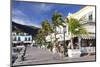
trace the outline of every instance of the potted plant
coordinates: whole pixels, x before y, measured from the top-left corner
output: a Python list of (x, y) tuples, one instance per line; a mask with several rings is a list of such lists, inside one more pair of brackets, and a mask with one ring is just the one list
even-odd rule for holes
[(78, 45), (77, 48), (74, 46), (75, 45), (71, 43), (71, 40), (68, 45), (68, 57), (77, 58), (75, 57), (80, 57), (81, 53), (81, 51)]
[[(72, 58), (76, 57), (80, 57), (81, 53), (81, 45), (80, 47), (81, 43), (81, 34), (87, 34), (87, 30), (86, 32), (85, 28), (83, 28), (82, 24), (79, 22), (81, 21), (74, 18), (67, 18), (67, 23), (66, 23), (68, 27), (69, 37), (70, 35), (70, 41), (68, 45), (68, 56), (70, 57), (74, 57)], [(73, 44), (73, 39), (74, 37), (78, 37), (78, 44), (77, 42), (78, 48), (75, 49), (74, 43), (75, 44), (74, 42)]]

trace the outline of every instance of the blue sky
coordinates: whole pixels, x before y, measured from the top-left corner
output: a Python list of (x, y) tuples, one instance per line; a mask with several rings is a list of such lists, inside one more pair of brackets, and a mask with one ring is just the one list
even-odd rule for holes
[(34, 25), (32, 26), (40, 27), (42, 21), (46, 19), (50, 21), (48, 22), (51, 22), (51, 18), (54, 11), (56, 11), (60, 12), (63, 16), (64, 17), (65, 17), (69, 14), (67, 13), (73, 13), (79, 10), (83, 7), (82, 5), (78, 5), (66, 4), (61, 4), (47, 3), (43, 3), (31, 2), (13, 1), (12, 6), (12, 21), (16, 21), (14, 22), (26, 25)]

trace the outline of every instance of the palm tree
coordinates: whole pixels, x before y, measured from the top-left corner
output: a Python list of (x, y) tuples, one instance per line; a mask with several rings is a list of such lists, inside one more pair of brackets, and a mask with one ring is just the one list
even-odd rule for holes
[[(53, 31), (49, 22), (47, 21), (49, 20), (44, 20), (41, 25), (42, 25), (42, 29), (44, 34), (45, 39), (48, 34), (53, 32)], [(46, 44), (46, 39), (44, 40), (45, 42)]]
[(49, 22), (47, 21), (49, 20), (44, 20), (41, 25), (42, 25), (42, 30), (45, 30), (43, 31), (45, 34), (46, 37), (48, 34), (53, 32), (53, 31)]
[(55, 36), (55, 41), (57, 41), (56, 38), (56, 33), (57, 35), (56, 28), (57, 27), (61, 26), (59, 25), (63, 26), (63, 22), (64, 22), (62, 18), (62, 16), (59, 12), (55, 11), (52, 16), (52, 25), (54, 30)]
[(44, 35), (43, 32), (43, 30), (41, 29), (39, 29), (37, 34), (35, 38), (36, 43), (41, 47), (43, 45), (44, 39), (45, 39), (43, 35)]
[(42, 20), (41, 27), (42, 27), (38, 32), (37, 36), (36, 37), (36, 41), (40, 43), (42, 44), (40, 45), (45, 45), (46, 47), (46, 37), (48, 34), (53, 32), (53, 31), (49, 22), (47, 21), (49, 20), (44, 20), (43, 22)]
[[(68, 31), (70, 33), (71, 41), (71, 45), (70, 45), (73, 50), (74, 45), (73, 47), (73, 42), (72, 38), (75, 36), (79, 36), (80, 39), (81, 34), (88, 34), (86, 30), (83, 26), (84, 25), (79, 22), (81, 21), (74, 18), (67, 18)], [(80, 41), (79, 43), (79, 48), (80, 46)]]
[(44, 24), (46, 25), (43, 26), (46, 32), (44, 33), (46, 33), (45, 36), (51, 35), (50, 36), (51, 41), (48, 45), (48, 49), (49, 47), (52, 52), (53, 43), (52, 42), (52, 34), (50, 33), (53, 33), (53, 29), (51, 24), (46, 20), (45, 20)]

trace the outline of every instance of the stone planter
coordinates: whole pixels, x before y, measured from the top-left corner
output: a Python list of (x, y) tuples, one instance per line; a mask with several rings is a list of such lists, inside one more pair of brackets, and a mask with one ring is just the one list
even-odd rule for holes
[(68, 57), (75, 58), (80, 57), (81, 53), (81, 50), (79, 49), (68, 49)]

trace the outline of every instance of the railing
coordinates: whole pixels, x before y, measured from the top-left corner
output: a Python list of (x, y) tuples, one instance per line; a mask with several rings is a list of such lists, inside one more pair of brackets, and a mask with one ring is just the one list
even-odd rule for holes
[(13, 65), (13, 66), (18, 64), (22, 61), (22, 57), (24, 53), (25, 49), (25, 47), (23, 47), (19, 54), (17, 59), (15, 61)]
[(12, 41), (12, 43), (23, 43), (21, 42), (26, 43), (32, 43), (32, 41)]
[(95, 47), (81, 47), (81, 52), (84, 53), (95, 53), (96, 51), (95, 52)]

